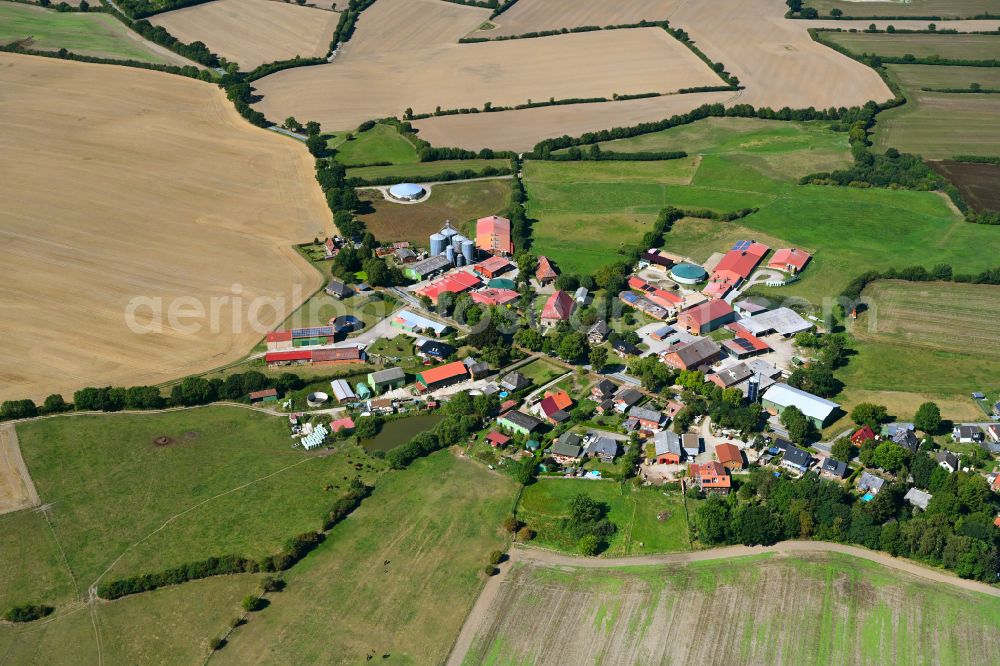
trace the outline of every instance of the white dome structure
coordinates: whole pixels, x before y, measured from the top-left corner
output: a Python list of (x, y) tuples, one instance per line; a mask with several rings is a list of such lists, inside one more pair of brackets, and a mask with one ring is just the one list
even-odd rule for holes
[(390, 196), (398, 200), (407, 201), (411, 201), (419, 199), (424, 196), (425, 192), (424, 188), (418, 185), (411, 183), (401, 183), (390, 187), (388, 191)]

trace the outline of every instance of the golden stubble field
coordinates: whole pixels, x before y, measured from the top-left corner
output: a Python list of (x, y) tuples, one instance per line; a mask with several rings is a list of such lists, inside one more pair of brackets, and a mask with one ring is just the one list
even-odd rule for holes
[(682, 0), (631, 0), (627, 2), (610, 2), (606, 0), (519, 0), (512, 8), (490, 21), (495, 27), (488, 30), (477, 30), (471, 37), (494, 37), (525, 34), (529, 32), (588, 26), (602, 26), (638, 23), (642, 21), (660, 21), (666, 19)]
[[(606, 128), (662, 119), (708, 102), (745, 103), (758, 107), (822, 108), (861, 105), (870, 100), (885, 101), (893, 94), (873, 70), (812, 40), (807, 31), (812, 22), (782, 18), (787, 6), (780, 0), (718, 0), (714, 2), (680, 3), (667, 17), (673, 27), (684, 29), (704, 53), (739, 78), (745, 89), (736, 94), (719, 93), (588, 105), (569, 109), (545, 108), (472, 117), (458, 116), (437, 117), (416, 122), (422, 137), (433, 143), (471, 148), (484, 146), (525, 150), (544, 138), (566, 134), (573, 136)], [(632, 30), (614, 31), (632, 35)]]
[[(361, 15), (355, 36), (331, 64), (286, 70), (256, 81), (255, 86), (264, 99), (256, 106), (270, 118), (295, 117), (320, 121), (326, 129), (347, 129), (369, 119), (391, 115), (401, 116), (407, 107), (418, 113), (433, 112), (437, 106), (445, 109), (519, 104), (534, 101), (656, 92), (666, 93), (689, 87), (721, 85), (720, 79), (689, 50), (659, 28), (578, 33), (538, 39), (468, 44), (457, 44), (457, 39), (485, 19), (485, 11), (433, 0), (380, 0)], [(488, 130), (480, 138), (484, 145), (495, 145)], [(487, 128), (491, 121), (487, 116), (481, 123)], [(586, 115), (586, 106), (575, 111)]]
[[(298, 143), (246, 124), (216, 86), (166, 74), (0, 53), (0, 201), (0, 262), (4, 277), (0, 289), (0, 399), (44, 396), (89, 385), (158, 383), (240, 359), (262, 336), (245, 325), (231, 327), (235, 311), (238, 325), (256, 296), (285, 298), (283, 305), (261, 310), (259, 319), (282, 321), (322, 280), (291, 246), (330, 231), (330, 214), (314, 178), (312, 159)], [(182, 297), (209, 310), (211, 297), (232, 296), (234, 283), (242, 286), (242, 303), (218, 301), (219, 331), (204, 326), (193, 334), (169, 329), (157, 334), (135, 335), (125, 323), (126, 306), (136, 297), (163, 298), (163, 310)], [(181, 320), (180, 324), (204, 324), (210, 313)], [(151, 322), (151, 308), (138, 310), (139, 323)]]
[(326, 54), (340, 15), (335, 12), (269, 0), (215, 0), (207, 3), (192, 6), (150, 17), (150, 22), (163, 27), (183, 42), (202, 41), (214, 52), (230, 61), (238, 62), (243, 70), (249, 70), (265, 63), (297, 57), (317, 57)]

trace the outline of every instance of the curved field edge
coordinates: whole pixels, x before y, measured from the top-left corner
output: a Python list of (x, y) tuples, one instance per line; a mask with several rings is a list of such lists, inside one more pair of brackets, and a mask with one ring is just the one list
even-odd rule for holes
[[(615, 561), (604, 566), (576, 566), (571, 557), (547, 559), (529, 551), (513, 551), (513, 563), (500, 583), (493, 580), (469, 620), (479, 624), (467, 627), (449, 664), (558, 663), (562, 660), (609, 661), (616, 663), (682, 662), (711, 664), (794, 663), (867, 663), (873, 653), (891, 663), (910, 663), (923, 659), (942, 664), (980, 663), (1000, 620), (1000, 591), (991, 596), (928, 580), (844, 553), (779, 551), (785, 543), (771, 549), (743, 549), (757, 554), (710, 551), (659, 565), (651, 557)], [(818, 551), (825, 544), (802, 544)], [(712, 640), (698, 638), (710, 630)]]

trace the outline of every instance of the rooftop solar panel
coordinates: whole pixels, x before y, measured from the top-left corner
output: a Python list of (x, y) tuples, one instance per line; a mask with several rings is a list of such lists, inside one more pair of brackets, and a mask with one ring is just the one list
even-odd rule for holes
[(735, 243), (733, 247), (733, 251), (744, 251), (748, 249), (752, 245), (752, 241), (748, 240), (740, 240)]

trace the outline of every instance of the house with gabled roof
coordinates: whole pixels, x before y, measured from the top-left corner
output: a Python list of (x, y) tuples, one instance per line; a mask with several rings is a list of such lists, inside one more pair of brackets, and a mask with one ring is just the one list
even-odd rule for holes
[(728, 469), (720, 463), (714, 461), (705, 463), (694, 463), (689, 465), (688, 470), (689, 476), (705, 494), (715, 494), (728, 495), (731, 489), (731, 478)]
[(547, 327), (551, 327), (563, 322), (569, 321), (570, 316), (574, 308), (574, 300), (569, 294), (560, 290), (556, 290), (547, 300), (543, 307), (540, 320), (542, 325)]
[(667, 349), (661, 356), (664, 363), (679, 370), (694, 370), (714, 364), (721, 356), (721, 346), (710, 338), (700, 338), (691, 342), (674, 345)]
[(550, 284), (558, 277), (558, 273), (550, 260), (544, 256), (539, 256), (537, 266), (535, 273), (535, 277), (539, 284), (543, 286)]
[(658, 464), (678, 464), (685, 458), (680, 435), (670, 430), (665, 430), (655, 433), (653, 438), (655, 455), (655, 462)]

